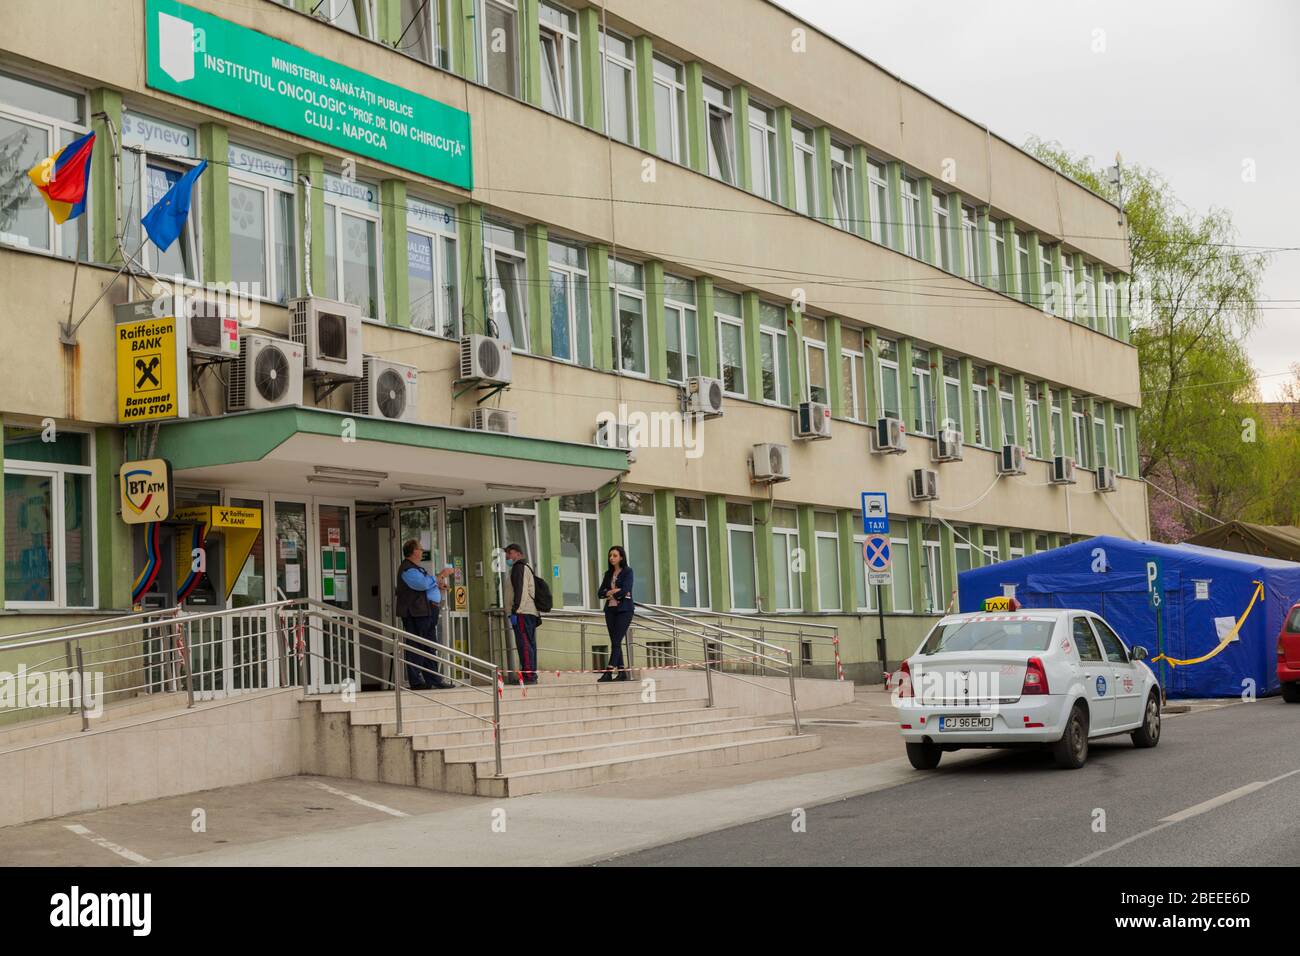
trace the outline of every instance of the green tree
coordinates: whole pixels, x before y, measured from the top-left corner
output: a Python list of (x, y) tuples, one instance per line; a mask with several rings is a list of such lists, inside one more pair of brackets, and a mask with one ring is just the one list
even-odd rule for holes
[[(1131, 277), (1128, 306), (1133, 343), (1138, 351), (1142, 397), (1139, 425), (1140, 475), (1203, 510), (1226, 519), (1247, 508), (1255, 490), (1249, 484), (1264, 465), (1258, 442), (1244, 442), (1242, 420), (1251, 416), (1256, 393), (1255, 374), (1243, 344), (1259, 320), (1258, 296), (1269, 256), (1240, 248), (1230, 213), (1216, 207), (1202, 213), (1185, 206), (1158, 172), (1141, 166), (1122, 166), (1119, 187), (1091, 157), (1072, 154), (1058, 143), (1033, 138), (1026, 148), (1040, 159), (1094, 191), (1122, 205), (1127, 219)], [(1180, 509), (1184, 533), (1200, 529), (1208, 521), (1189, 509)], [(1156, 519), (1153, 499), (1153, 531), (1165, 527)]]

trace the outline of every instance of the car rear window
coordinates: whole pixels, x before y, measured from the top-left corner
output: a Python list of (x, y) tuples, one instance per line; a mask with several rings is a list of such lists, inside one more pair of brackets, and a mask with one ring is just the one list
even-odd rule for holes
[(1055, 622), (1042, 620), (1020, 621), (1001, 621), (960, 621), (938, 625), (928, 638), (922, 650), (923, 654), (966, 651), (1012, 651), (1016, 650), (1043, 651), (1049, 647)]
[(1295, 633), (1300, 633), (1300, 606), (1297, 606), (1291, 611), (1285, 627), (1287, 631)]

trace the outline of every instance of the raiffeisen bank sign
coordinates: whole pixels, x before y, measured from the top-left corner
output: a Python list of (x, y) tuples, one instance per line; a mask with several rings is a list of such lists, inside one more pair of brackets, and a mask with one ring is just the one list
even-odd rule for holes
[(151, 87), (326, 144), (467, 189), (473, 186), (469, 114), (256, 31), (171, 0), (146, 0), (147, 83)]

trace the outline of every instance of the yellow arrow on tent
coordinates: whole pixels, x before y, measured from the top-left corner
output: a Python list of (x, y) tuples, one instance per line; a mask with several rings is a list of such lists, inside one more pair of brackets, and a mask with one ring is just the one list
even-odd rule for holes
[(1205, 655), (1189, 660), (1177, 660), (1162, 654), (1152, 659), (1152, 664), (1162, 660), (1168, 662), (1172, 667), (1198, 664), (1214, 657), (1220, 653), (1234, 640), (1257, 601), (1263, 597), (1263, 584), (1259, 581), (1254, 581), (1255, 590), (1247, 607), (1232, 629), (1221, 641), (1217, 647)]

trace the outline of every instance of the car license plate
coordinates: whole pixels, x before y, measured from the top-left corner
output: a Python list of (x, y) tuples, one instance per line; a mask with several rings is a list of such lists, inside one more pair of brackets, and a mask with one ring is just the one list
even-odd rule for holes
[(941, 716), (940, 721), (940, 731), (979, 731), (992, 730), (993, 720), (991, 716)]

